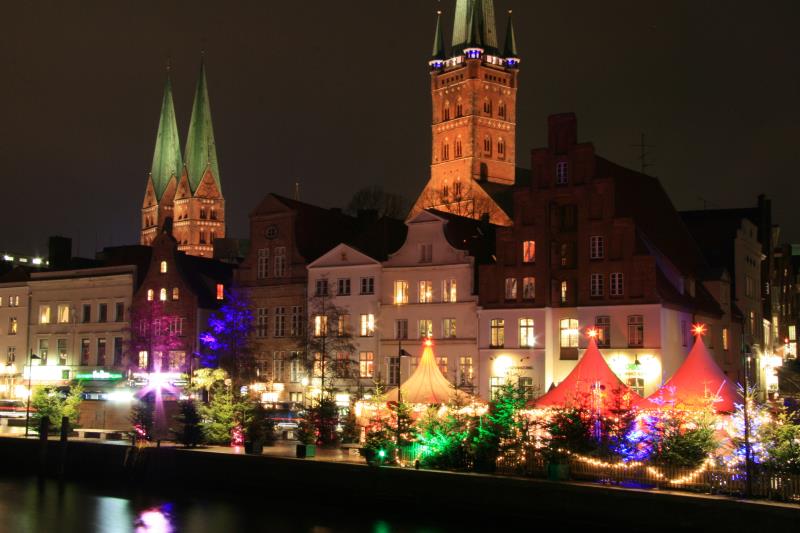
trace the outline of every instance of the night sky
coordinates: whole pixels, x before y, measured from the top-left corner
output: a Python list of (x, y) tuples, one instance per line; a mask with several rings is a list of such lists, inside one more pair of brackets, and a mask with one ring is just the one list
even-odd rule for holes
[[(104, 246), (137, 242), (141, 202), (152, 157), (167, 59), (171, 58), (179, 130), (184, 146), (201, 48), (205, 50), (222, 185), (227, 204), (229, 235), (247, 237), (247, 215), (268, 191), (291, 195), (295, 180), (301, 183), (301, 200), (328, 206), (344, 206), (356, 189), (376, 183), (413, 201), (428, 178), (430, 153), (429, 59), (437, 6), (445, 10), (449, 35), (455, 0), (227, 1), (44, 1), (4, 2), (0, 28), (0, 174), (4, 186), (0, 211), (0, 248), (25, 253), (44, 252), (48, 234), (71, 235), (84, 256)], [(800, 2), (791, 0), (762, 3), (726, 0), (661, 0), (575, 1), (495, 0), (500, 38), (504, 34), (506, 9), (513, 9), (522, 64), (518, 100), (517, 164), (529, 167), (529, 149), (545, 144), (547, 114), (569, 111), (578, 113), (580, 141), (593, 141), (599, 154), (638, 170), (638, 144), (641, 131), (652, 145), (651, 172), (659, 177), (679, 209), (751, 206), (762, 191), (774, 199), (774, 220), (783, 226), (785, 240), (800, 240), (800, 218), (793, 216), (800, 187), (800, 59)]]

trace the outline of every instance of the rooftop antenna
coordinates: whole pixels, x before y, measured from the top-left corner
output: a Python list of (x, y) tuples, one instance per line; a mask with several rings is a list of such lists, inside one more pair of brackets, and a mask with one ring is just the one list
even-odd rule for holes
[(640, 161), (640, 172), (645, 175), (647, 168), (652, 167), (654, 163), (649, 163), (647, 160), (649, 154), (647, 150), (649, 148), (655, 148), (655, 146), (646, 144), (645, 138), (645, 134), (641, 132), (640, 142), (639, 144), (631, 145), (635, 148), (640, 148), (640, 153), (639, 157)]
[(294, 188), (294, 200), (299, 201), (300, 199), (300, 182), (296, 180)]

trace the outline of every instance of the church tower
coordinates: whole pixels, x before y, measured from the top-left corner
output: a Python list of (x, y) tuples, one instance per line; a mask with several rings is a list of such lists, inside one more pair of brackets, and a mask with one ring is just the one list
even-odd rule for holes
[(195, 93), (184, 156), (182, 161), (169, 79), (165, 91), (153, 165), (148, 181), (142, 213), (142, 244), (151, 244), (168, 216), (173, 220), (172, 233), (178, 244), (178, 249), (192, 256), (213, 257), (214, 239), (225, 237), (225, 204), (222, 192), (207, 86), (205, 66), (202, 61)]
[(516, 177), (516, 105), (519, 59), (510, 11), (503, 47), (498, 44), (493, 0), (457, 0), (452, 41), (449, 54), (444, 43), (441, 12), (438, 16), (430, 62), (432, 109), (432, 151), (430, 179), (408, 216), (414, 216), (420, 209), (434, 208), (473, 218), (480, 218), (487, 215), (492, 223), (510, 226), (511, 220), (494, 198), (514, 185)]

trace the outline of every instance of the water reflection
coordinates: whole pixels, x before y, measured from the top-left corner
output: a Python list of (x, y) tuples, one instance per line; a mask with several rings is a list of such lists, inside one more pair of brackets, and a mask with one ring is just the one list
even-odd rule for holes
[(140, 512), (135, 524), (135, 533), (172, 533), (174, 530), (170, 516), (170, 512), (172, 507), (169, 503), (160, 507), (147, 509)]

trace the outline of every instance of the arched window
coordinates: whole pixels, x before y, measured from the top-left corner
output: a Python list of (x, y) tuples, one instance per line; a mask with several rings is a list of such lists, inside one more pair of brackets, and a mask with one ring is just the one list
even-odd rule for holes
[(450, 105), (449, 101), (445, 101), (443, 109), (442, 120), (445, 121), (450, 120)]
[(160, 301), (166, 301), (167, 299), (167, 292), (166, 288), (161, 288), (159, 293), (159, 297)]
[(161, 261), (160, 264), (160, 273), (167, 273), (167, 261)]
[(449, 197), (449, 186), (447, 180), (445, 180), (442, 189), (442, 195), (443, 199), (446, 203)]
[(486, 98), (483, 105), (484, 113), (491, 116), (492, 112), (492, 103), (490, 99)]
[(462, 157), (462, 144), (461, 139), (460, 137), (456, 139), (455, 144), (455, 157)]
[(217, 214), (215, 209), (211, 207), (210, 212), (210, 219), (215, 220), (217, 219)]
[(449, 159), (449, 145), (447, 141), (445, 141), (442, 146), (442, 160), (446, 160), (445, 161)]
[(460, 199), (461, 195), (461, 181), (459, 176), (454, 184), (454, 196), (456, 200)]
[(486, 135), (484, 139), (484, 153), (487, 155), (491, 155), (492, 151), (492, 141), (490, 136)]
[(175, 301), (179, 300), (179, 289), (178, 287), (174, 287), (172, 290), (172, 300), (176, 300)]
[(503, 119), (507, 118), (506, 117), (506, 106), (504, 102), (500, 102), (498, 106), (498, 116)]
[(147, 292), (147, 300), (149, 301), (153, 301), (154, 297), (154, 290), (152, 289), (148, 289)]
[(207, 218), (206, 213), (206, 209), (205, 207), (201, 207), (200, 210), (200, 217), (201, 219), (205, 219)]
[(505, 158), (505, 143), (504, 141), (501, 137), (498, 141), (497, 146), (497, 150), (498, 158), (503, 159)]
[(461, 102), (462, 101), (458, 101), (456, 105), (456, 117), (462, 117), (463, 115), (463, 106)]

